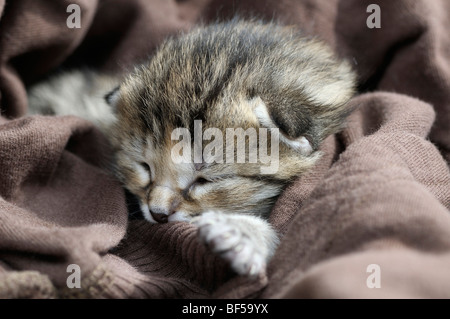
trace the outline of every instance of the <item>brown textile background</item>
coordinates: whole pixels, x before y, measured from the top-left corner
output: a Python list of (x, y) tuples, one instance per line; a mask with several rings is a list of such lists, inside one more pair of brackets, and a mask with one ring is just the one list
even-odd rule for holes
[[(450, 150), (450, 3), (446, 0), (363, 1), (359, 0), (264, 0), (258, 1), (194, 0), (176, 1), (112, 0), (108, 1), (80, 0), (74, 1), (18, 0), (0, 1), (0, 298), (32, 297), (37, 298), (77, 297), (88, 298), (240, 298), (244, 297), (287, 298), (450, 297), (450, 175), (448, 165)], [(104, 71), (123, 72), (142, 60), (167, 36), (201, 22), (230, 17), (237, 13), (244, 16), (255, 15), (296, 25), (309, 35), (314, 35), (328, 42), (338, 53), (351, 61), (358, 73), (361, 93), (350, 102), (358, 107), (343, 134), (328, 138), (323, 146), (324, 156), (315, 169), (288, 187), (274, 207), (270, 220), (283, 236), (280, 246), (265, 275), (253, 280), (234, 276), (225, 265), (196, 240), (195, 227), (184, 223), (152, 225), (140, 220), (127, 221), (127, 208), (122, 187), (101, 170), (108, 152), (104, 137), (86, 121), (73, 117), (24, 117), (27, 109), (26, 86), (61, 67), (89, 66)], [(78, 2), (82, 11), (81, 29), (66, 28), (67, 5)], [(368, 29), (366, 6), (375, 2), (381, 6), (381, 29)], [(69, 264), (78, 264), (82, 272), (81, 289), (66, 287)], [(367, 267), (372, 264), (380, 265), (381, 288), (367, 288)]]

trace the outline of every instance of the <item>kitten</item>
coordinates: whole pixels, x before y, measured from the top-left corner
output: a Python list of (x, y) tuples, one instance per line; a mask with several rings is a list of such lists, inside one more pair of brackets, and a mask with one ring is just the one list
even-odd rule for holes
[[(31, 112), (57, 115), (74, 114), (90, 119), (101, 128), (113, 146), (115, 174), (125, 187), (137, 197), (145, 219), (152, 223), (179, 222), (191, 222), (198, 227), (199, 238), (217, 254), (229, 262), (233, 270), (239, 274), (253, 276), (263, 272), (278, 243), (277, 234), (266, 220), (276, 199), (288, 183), (312, 167), (320, 155), (319, 146), (326, 137), (339, 131), (351, 110), (346, 103), (354, 95), (355, 75), (347, 63), (336, 58), (330, 49), (319, 41), (304, 37), (294, 28), (256, 21), (233, 20), (196, 28), (188, 33), (166, 39), (149, 60), (136, 68), (122, 80), (80, 71), (60, 75), (47, 82), (36, 85), (28, 92)], [(216, 128), (225, 134), (227, 128), (254, 129), (260, 139), (263, 128), (268, 129), (268, 148), (273, 147), (272, 136), (279, 136), (277, 170), (271, 174), (263, 174), (261, 168), (266, 164), (249, 162), (251, 147), (245, 150), (245, 163), (205, 160), (193, 161), (193, 154), (185, 156), (187, 160), (180, 163), (173, 160), (173, 148), (181, 141), (172, 139), (176, 128), (188, 128), (193, 138), (195, 120), (202, 121), (201, 135), (211, 128)], [(215, 156), (226, 152), (228, 146), (216, 150)], [(204, 153), (207, 144), (204, 140), (199, 147)], [(103, 100), (105, 86), (111, 89)], [(259, 139), (256, 148), (262, 148)], [(184, 145), (194, 145), (193, 140)]]

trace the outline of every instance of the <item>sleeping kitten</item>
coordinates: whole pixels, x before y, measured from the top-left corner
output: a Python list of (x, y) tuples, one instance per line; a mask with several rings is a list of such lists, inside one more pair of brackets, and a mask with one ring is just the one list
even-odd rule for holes
[[(198, 228), (199, 238), (215, 252), (229, 262), (233, 270), (239, 274), (252, 276), (263, 272), (278, 243), (277, 234), (266, 220), (276, 199), (287, 184), (312, 167), (319, 157), (319, 146), (326, 137), (339, 131), (350, 110), (347, 103), (354, 93), (355, 76), (348, 64), (337, 59), (328, 47), (316, 40), (305, 38), (294, 28), (253, 21), (247, 22), (236, 19), (229, 22), (200, 27), (180, 36), (167, 39), (147, 62), (139, 66), (122, 80), (80, 71), (60, 75), (47, 82), (34, 86), (29, 92), (30, 109), (34, 113), (62, 115), (75, 114), (91, 120), (101, 128), (113, 146), (115, 173), (124, 186), (138, 198), (144, 216), (150, 223), (181, 222), (193, 222)], [(195, 141), (194, 123), (197, 119), (202, 122), (200, 137), (210, 128), (216, 128), (225, 134), (227, 128), (254, 129), (258, 137), (257, 144), (245, 149), (245, 163), (220, 161), (230, 145), (215, 149), (215, 162), (204, 158), (194, 160), (194, 154), (183, 150), (184, 162), (173, 161), (174, 148), (180, 141), (174, 138), (174, 129), (189, 128), (191, 140), (184, 144), (199, 148), (202, 154), (206, 153), (207, 140)], [(268, 165), (259, 159), (256, 163), (249, 161), (251, 151), (261, 148), (262, 129), (266, 129), (268, 144), (264, 146), (273, 153), (277, 171), (263, 175), (261, 168)], [(275, 140), (278, 154), (273, 148)], [(231, 155), (235, 160), (237, 150)], [(109, 93), (102, 99), (108, 88)]]

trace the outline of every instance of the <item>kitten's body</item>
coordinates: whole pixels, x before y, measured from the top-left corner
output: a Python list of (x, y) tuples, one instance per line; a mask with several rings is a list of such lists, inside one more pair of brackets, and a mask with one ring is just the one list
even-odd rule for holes
[[(278, 240), (275, 232), (265, 220), (279, 194), (290, 181), (310, 168), (319, 157), (318, 148), (323, 139), (341, 129), (345, 118), (351, 112), (346, 105), (354, 91), (354, 75), (347, 64), (336, 59), (328, 48), (319, 42), (301, 37), (295, 29), (270, 24), (234, 21), (198, 28), (185, 35), (165, 41), (153, 57), (120, 82), (120, 86), (107, 95), (108, 107), (96, 90), (90, 93), (80, 87), (86, 97), (73, 100), (64, 91), (76, 89), (69, 82), (84, 83), (90, 80), (94, 83), (107, 83), (112, 90), (114, 81), (99, 80), (85, 72), (75, 72), (36, 86), (30, 92), (30, 107), (37, 113), (50, 109), (56, 115), (76, 114), (96, 122), (109, 138), (114, 149), (116, 175), (139, 200), (145, 218), (151, 222), (191, 221), (199, 227), (199, 237), (230, 263), (237, 273), (254, 275), (264, 270), (265, 262), (273, 253)], [(217, 128), (224, 132), (229, 128), (255, 129), (268, 128), (270, 136), (280, 129), (278, 171), (273, 174), (261, 174), (262, 163), (199, 163), (189, 162), (176, 164), (171, 157), (171, 150), (177, 142), (170, 138), (175, 128), (188, 128), (193, 131), (194, 120), (202, 120), (203, 133), (209, 128)], [(91, 112), (92, 106), (99, 105), (102, 113), (96, 115)], [(63, 109), (62, 104), (72, 106), (71, 110)]]

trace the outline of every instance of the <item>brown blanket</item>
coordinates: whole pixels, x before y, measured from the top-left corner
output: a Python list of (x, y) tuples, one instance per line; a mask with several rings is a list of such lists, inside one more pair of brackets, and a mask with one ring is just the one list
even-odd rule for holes
[[(446, 0), (345, 0), (260, 0), (188, 0), (182, 1), (96, 0), (18, 0), (0, 1), (0, 297), (169, 298), (212, 298), (357, 297), (450, 297), (450, 172), (450, 2)], [(167, 36), (202, 21), (231, 17), (236, 12), (298, 25), (305, 33), (323, 39), (352, 62), (359, 75), (360, 94), (351, 101), (359, 108), (351, 117), (347, 128), (341, 135), (329, 137), (323, 145), (324, 157), (312, 172), (300, 178), (282, 194), (271, 215), (271, 221), (283, 236), (280, 247), (269, 265), (267, 274), (254, 280), (235, 276), (197, 240), (195, 227), (184, 223), (153, 225), (141, 220), (128, 220), (125, 196), (119, 184), (100, 169), (108, 152), (104, 137), (86, 121), (73, 117), (24, 117), (27, 109), (26, 87), (59, 67), (89, 66), (105, 71), (124, 71), (143, 59)], [(368, 29), (366, 6), (375, 2), (381, 7), (381, 28)], [(68, 29), (66, 8), (72, 2), (81, 6), (81, 28)], [(81, 272), (81, 288), (68, 288), (71, 264), (79, 265)]]

